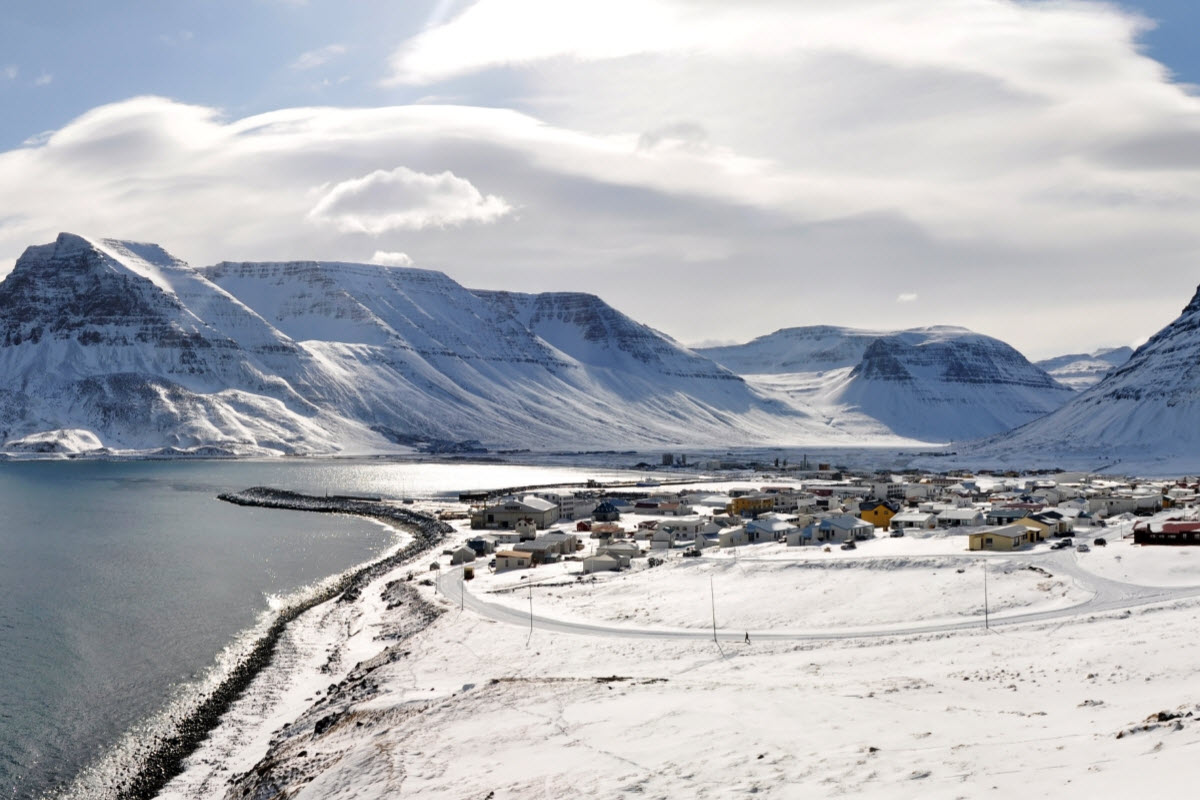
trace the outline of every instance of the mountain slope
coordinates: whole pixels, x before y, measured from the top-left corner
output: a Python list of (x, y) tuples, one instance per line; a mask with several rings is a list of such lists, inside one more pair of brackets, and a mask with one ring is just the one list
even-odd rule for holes
[(324, 399), (396, 436), (420, 435), (546, 447), (728, 442), (731, 435), (751, 442), (795, 438), (804, 434), (831, 435), (802, 412), (758, 393), (734, 375), (612, 309), (600, 299), (585, 295), (527, 295), (467, 290), (440, 272), (408, 268), (389, 268), (329, 262), (294, 263), (225, 263), (203, 270), (206, 276), (240, 297), (326, 363), (361, 365), (363, 376), (353, 382), (354, 395)]
[[(103, 433), (100, 440), (137, 448), (213, 445), (290, 451), (334, 447), (329, 421), (304, 395), (316, 369), (304, 352), (246, 307), (156, 246), (61, 234), (53, 244), (28, 248), (0, 286), (0, 438), (13, 439), (32, 433), (77, 428)], [(292, 382), (278, 376), (285, 365)]]
[(1015, 463), (1015, 459), (1033, 463), (1106, 463), (1127, 462), (1141, 465), (1174, 461), (1194, 465), (1200, 448), (1200, 289), (1178, 318), (1154, 335), (1122, 365), (1057, 411), (1009, 433), (979, 442), (962, 451), (966, 456), (987, 463)]
[(700, 350), (728, 366), (735, 364), (748, 371), (742, 375), (755, 386), (783, 393), (794, 402), (816, 408), (834, 425), (857, 435), (891, 434), (927, 442), (942, 442), (974, 438), (1006, 430), (1054, 410), (1073, 394), (1005, 343), (961, 328), (940, 326), (890, 333), (823, 326), (783, 330), (741, 346)]
[(856, 366), (868, 348), (877, 338), (888, 336), (890, 332), (865, 330), (834, 326), (808, 326), (783, 329), (757, 338), (747, 344), (696, 349), (700, 353), (740, 375), (807, 373)]
[(1072, 354), (1060, 356), (1036, 362), (1037, 366), (1044, 370), (1059, 382), (1079, 391), (1089, 388), (1097, 383), (1115, 368), (1124, 364), (1133, 353), (1133, 349), (1128, 347), (1119, 347), (1099, 350), (1091, 354)]

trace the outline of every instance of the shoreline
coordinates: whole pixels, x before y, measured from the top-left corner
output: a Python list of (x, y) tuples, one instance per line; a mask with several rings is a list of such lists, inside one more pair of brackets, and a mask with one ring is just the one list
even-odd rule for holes
[(323, 498), (264, 487), (254, 487), (240, 492), (222, 493), (217, 499), (238, 505), (348, 515), (369, 518), (400, 528), (412, 536), (412, 541), (391, 553), (355, 569), (308, 597), (280, 609), (266, 630), (211, 691), (159, 738), (146, 746), (146, 753), (137, 757), (133, 774), (111, 789), (116, 800), (149, 800), (157, 796), (170, 781), (184, 772), (186, 759), (196, 751), (259, 674), (270, 665), (280, 641), (290, 624), (306, 612), (329, 601), (353, 602), (369, 582), (438, 545), (453, 528), (424, 513), (350, 498)]

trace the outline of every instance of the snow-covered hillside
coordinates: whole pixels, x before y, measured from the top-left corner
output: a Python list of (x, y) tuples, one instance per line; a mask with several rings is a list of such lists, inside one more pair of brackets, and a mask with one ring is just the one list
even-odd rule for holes
[[(352, 432), (306, 398), (319, 370), (309, 355), (228, 294), (158, 247), (63, 234), (52, 244), (28, 248), (0, 288), (0, 439), (13, 440), (13, 449), (26, 453), (30, 434), (65, 431), (38, 441), (85, 442), (139, 449), (230, 446), (230, 452), (332, 450)], [(97, 438), (66, 434), (76, 428)]]
[(1115, 368), (1124, 364), (1134, 352), (1131, 347), (1119, 347), (1098, 350), (1090, 354), (1072, 354), (1060, 356), (1036, 362), (1037, 366), (1044, 370), (1059, 382), (1079, 391), (1089, 388), (1097, 383)]
[(1159, 463), (1169, 470), (1177, 463), (1184, 472), (1194, 468), (1196, 451), (1200, 451), (1200, 328), (1200, 290), (1179, 316), (1134, 352), (1126, 363), (1052, 414), (1004, 435), (993, 437), (959, 453), (980, 463), (1050, 463), (1102, 465), (1113, 464), (1148, 469)]
[(834, 326), (808, 326), (783, 329), (757, 338), (745, 344), (697, 349), (698, 352), (741, 375), (810, 373), (854, 366), (859, 363), (867, 349), (877, 339), (890, 334), (885, 331), (876, 331)]
[(835, 425), (856, 435), (877, 436), (886, 433), (932, 443), (968, 439), (1007, 430), (1058, 408), (1073, 394), (1006, 343), (959, 327), (939, 326), (891, 333), (824, 327), (787, 329), (740, 346), (700, 350), (726, 366), (735, 365), (752, 385), (784, 394), (800, 406), (813, 408)]
[(217, 454), (368, 452), (424, 445), (443, 447), (476, 440), (489, 447), (625, 449), (630, 446), (764, 444), (807, 442), (857, 444), (853, 438), (805, 409), (781, 400), (589, 295), (471, 292), (440, 272), (330, 262), (228, 263), (195, 270), (155, 245), (62, 235), (54, 243), (29, 248), (0, 287), (0, 438), (14, 454), (127, 450)]

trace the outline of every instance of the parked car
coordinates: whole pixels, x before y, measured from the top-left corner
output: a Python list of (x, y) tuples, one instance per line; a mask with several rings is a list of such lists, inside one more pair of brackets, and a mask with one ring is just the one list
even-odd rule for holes
[(903, 530), (894, 530), (889, 534), (891, 538), (897, 538), (905, 536)]
[(1075, 549), (1079, 552), (1089, 552), (1090, 548), (1087, 544), (1081, 543)]
[(1094, 540), (1093, 544), (1097, 546), (1106, 546), (1107, 542), (1105, 538), (1101, 537)]
[(853, 540), (849, 540), (842, 544), (840, 549), (845, 550), (856, 550), (856, 545)]

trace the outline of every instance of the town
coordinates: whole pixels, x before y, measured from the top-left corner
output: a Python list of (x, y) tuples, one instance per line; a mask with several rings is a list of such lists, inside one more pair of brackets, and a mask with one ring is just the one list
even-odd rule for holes
[(468, 513), (473, 534), (452, 556), (454, 566), (484, 558), (495, 572), (529, 568), (566, 559), (579, 560), (582, 574), (627, 569), (635, 558), (676, 554), (696, 558), (710, 548), (729, 549), (770, 542), (795, 547), (853, 550), (876, 539), (910, 537), (959, 541), (963, 551), (1027, 551), (1045, 542), (1052, 549), (1076, 548), (1080, 553), (1108, 543), (1114, 529), (1137, 544), (1200, 545), (1200, 526), (1194, 506), (1200, 485), (1194, 477), (1177, 480), (1139, 480), (1071, 473), (1032, 477), (1009, 474), (852, 472), (818, 463), (811, 468), (769, 475), (770, 481), (695, 480), (672, 492), (655, 480), (630, 488), (532, 491), (476, 501)]

